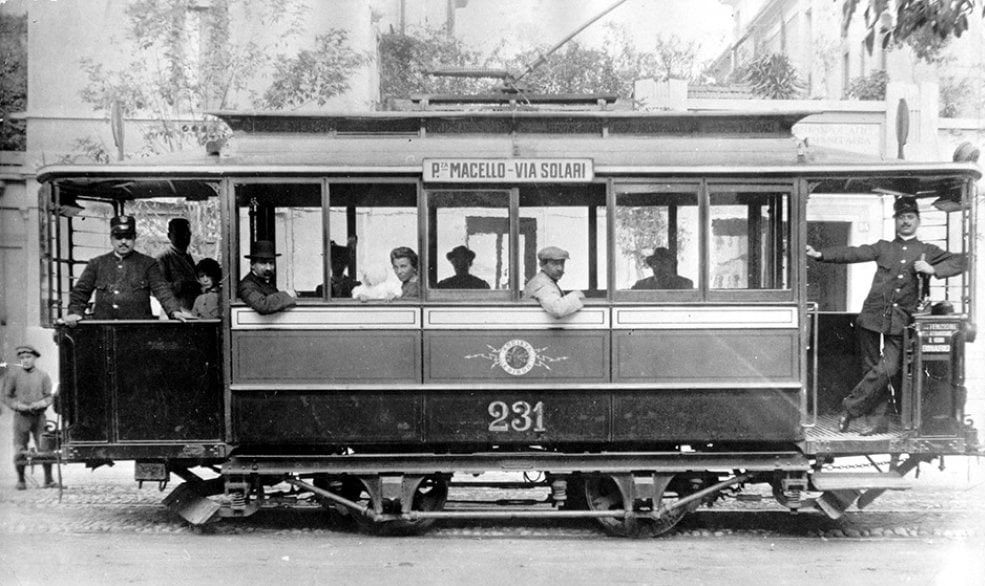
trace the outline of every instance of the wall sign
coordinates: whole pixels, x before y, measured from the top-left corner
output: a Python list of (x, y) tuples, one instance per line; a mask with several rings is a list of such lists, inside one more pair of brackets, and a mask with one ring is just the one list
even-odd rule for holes
[(594, 175), (593, 163), (592, 159), (494, 159), (469, 158), (465, 159), (423, 159), (423, 181), (428, 182), (484, 183), (544, 183), (583, 183), (591, 181)]

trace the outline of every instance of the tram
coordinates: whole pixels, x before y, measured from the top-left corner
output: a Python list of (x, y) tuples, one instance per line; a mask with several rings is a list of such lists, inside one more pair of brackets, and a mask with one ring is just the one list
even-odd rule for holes
[[(941, 456), (979, 453), (977, 431), (965, 417), (964, 348), (974, 337), (976, 182), (982, 174), (973, 162), (925, 163), (881, 160), (809, 146), (791, 131), (809, 113), (643, 112), (614, 109), (612, 97), (562, 103), (502, 101), (480, 108), (423, 100), (412, 110), (354, 114), (216, 113), (233, 130), (232, 139), (195, 153), (103, 165), (50, 166), (41, 170), (43, 320), (56, 331), (61, 361), (61, 456), (65, 462), (134, 461), (135, 481), (167, 483), (173, 475), (184, 481), (164, 501), (192, 523), (250, 515), (272, 502), (274, 485), (313, 496), (334, 514), (384, 532), (414, 531), (448, 518), (591, 517), (620, 536), (665, 533), (686, 513), (750, 485), (765, 485), (792, 512), (814, 505), (835, 518), (851, 505), (863, 506), (886, 490), (907, 488), (913, 468)], [(894, 385), (895, 417), (888, 432), (869, 436), (837, 430), (839, 403), (862, 375), (852, 322), (867, 287), (866, 267), (808, 263), (805, 245), (860, 244), (879, 239), (897, 193), (916, 196), (922, 212), (921, 238), (968, 257), (968, 271), (934, 283), (906, 335), (903, 374)], [(150, 213), (193, 218), (192, 227), (223, 267), (222, 312), (218, 320), (83, 321), (74, 329), (60, 325), (72, 285), (88, 259), (108, 250), (108, 218), (124, 212), (136, 215), (139, 232)], [(337, 277), (359, 280), (398, 246), (417, 251), (420, 297), (361, 302), (328, 286)], [(257, 239), (276, 243), (278, 287), (298, 294), (295, 308), (261, 316), (238, 298), (236, 284), (250, 270), (245, 257)], [(549, 245), (571, 253), (560, 287), (585, 292), (583, 309), (557, 319), (523, 296), (524, 283), (538, 271), (536, 252)], [(456, 505), (454, 492), (463, 477), (480, 486), (542, 490), (544, 499), (522, 506)], [(659, 248), (671, 259), (687, 288), (638, 288)], [(472, 251), (471, 273), (489, 287), (457, 289), (439, 285), (453, 273), (450, 252), (458, 246)], [(892, 467), (861, 471), (838, 460), (890, 454)], [(348, 252), (348, 262), (332, 267), (338, 249)]]

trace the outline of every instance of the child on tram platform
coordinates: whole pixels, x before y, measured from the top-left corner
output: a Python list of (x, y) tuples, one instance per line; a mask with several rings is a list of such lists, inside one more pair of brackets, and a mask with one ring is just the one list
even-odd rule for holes
[(197, 278), (202, 292), (196, 297), (192, 311), (195, 316), (201, 319), (218, 319), (220, 315), (220, 295), (222, 276), (222, 271), (218, 262), (210, 258), (204, 258), (195, 265)]

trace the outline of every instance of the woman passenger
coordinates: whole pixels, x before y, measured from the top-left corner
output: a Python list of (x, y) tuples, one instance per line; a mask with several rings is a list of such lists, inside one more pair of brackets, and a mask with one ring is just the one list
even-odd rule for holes
[(420, 297), (420, 289), (418, 279), (418, 256), (410, 247), (397, 247), (391, 251), (390, 258), (393, 270), (396, 275), (401, 282), (401, 298), (416, 298)]

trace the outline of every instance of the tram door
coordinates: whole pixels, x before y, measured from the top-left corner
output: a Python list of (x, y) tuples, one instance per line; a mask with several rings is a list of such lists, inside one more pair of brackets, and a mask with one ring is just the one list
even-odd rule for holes
[[(847, 264), (808, 262), (807, 267), (807, 289), (808, 301), (817, 304), (819, 310), (817, 363), (818, 373), (818, 414), (834, 413), (840, 411), (842, 399), (849, 393), (861, 375), (861, 366), (853, 323), (856, 315), (847, 313)], [(817, 248), (848, 245), (851, 222), (819, 222), (808, 222), (807, 241)]]

